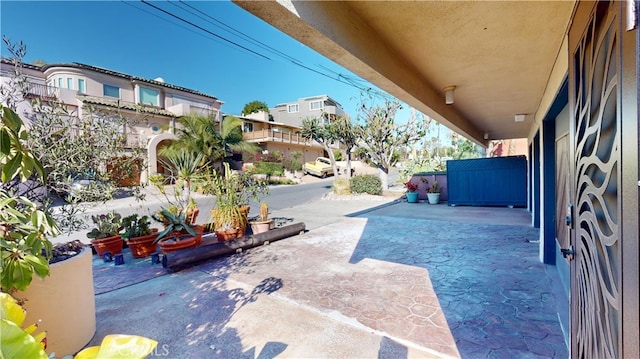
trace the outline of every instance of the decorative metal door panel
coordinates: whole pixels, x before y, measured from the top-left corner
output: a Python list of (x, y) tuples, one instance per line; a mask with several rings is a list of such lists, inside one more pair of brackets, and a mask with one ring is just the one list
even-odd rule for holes
[(555, 183), (556, 199), (556, 239), (560, 248), (570, 248), (569, 234), (565, 222), (566, 209), (570, 202), (569, 197), (570, 188), (569, 177), (569, 139), (567, 134), (556, 140), (555, 152), (556, 156), (556, 179)]
[(571, 266), (572, 358), (614, 358), (620, 355), (620, 313), (621, 259), (619, 235), (620, 202), (619, 193), (620, 163), (620, 116), (619, 21), (615, 3), (600, 2), (595, 7), (591, 17), (578, 42), (570, 45), (573, 50), (570, 71), (572, 86), (570, 94), (571, 101), (572, 187), (571, 199), (574, 206), (570, 210), (571, 240), (575, 253)]

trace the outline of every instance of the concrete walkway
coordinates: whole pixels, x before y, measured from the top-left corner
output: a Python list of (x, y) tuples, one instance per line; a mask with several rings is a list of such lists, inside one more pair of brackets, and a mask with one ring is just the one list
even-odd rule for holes
[(107, 266), (95, 260), (96, 298), (98, 330), (91, 344), (98, 344), (107, 333), (123, 333), (143, 335), (159, 341), (155, 355), (172, 358), (271, 358), (275, 357), (388, 358), (422, 357), (433, 358), (565, 358), (567, 351), (557, 318), (555, 301), (544, 265), (537, 260), (538, 230), (529, 227), (530, 217), (524, 209), (459, 207), (353, 199), (348, 201), (325, 200), (273, 214), (311, 223), (309, 232), (235, 255), (206, 262), (180, 272), (169, 273), (145, 260), (122, 267)]

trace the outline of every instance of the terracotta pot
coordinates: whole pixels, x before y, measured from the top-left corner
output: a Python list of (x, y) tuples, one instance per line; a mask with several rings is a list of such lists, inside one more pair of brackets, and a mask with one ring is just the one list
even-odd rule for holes
[(273, 220), (269, 220), (265, 221), (254, 221), (250, 222), (251, 227), (253, 234), (257, 234), (266, 232), (271, 229), (273, 222)]
[[(247, 218), (250, 211), (250, 205), (241, 205), (240, 208), (242, 218), (234, 220), (231, 226), (237, 227), (238, 231), (236, 238), (241, 237), (245, 235), (246, 231)], [(216, 208), (211, 210), (211, 217), (216, 219)], [(241, 226), (240, 223), (245, 223), (245, 226)], [(216, 227), (216, 233), (219, 229), (219, 227)]]
[(108, 251), (113, 255), (120, 254), (123, 248), (123, 241), (120, 235), (115, 236), (98, 239), (91, 240), (91, 244), (96, 251), (99, 257), (103, 257), (103, 254)]
[(174, 232), (161, 239), (158, 243), (163, 253), (168, 253), (180, 250), (182, 249), (195, 247), (201, 244), (202, 239), (202, 235), (204, 228), (203, 226), (194, 226), (194, 229), (198, 235), (192, 236), (185, 231)]
[(153, 243), (158, 235), (158, 230), (154, 228), (152, 234), (144, 236), (132, 238), (126, 240), (131, 251), (133, 258), (143, 258), (149, 256), (156, 251), (157, 247), (157, 243)]
[(233, 229), (225, 230), (219, 230), (215, 231), (218, 241), (221, 242), (232, 240), (241, 237), (240, 232), (241, 231), (237, 228)]

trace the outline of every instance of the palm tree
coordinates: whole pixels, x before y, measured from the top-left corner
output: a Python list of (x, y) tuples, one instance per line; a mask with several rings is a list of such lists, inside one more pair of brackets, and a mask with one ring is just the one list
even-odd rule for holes
[(171, 144), (161, 151), (161, 155), (171, 152), (189, 151), (203, 155), (201, 166), (206, 164), (210, 166), (219, 161), (227, 160), (232, 156), (234, 151), (239, 151), (252, 153), (256, 153), (260, 149), (258, 145), (245, 141), (243, 137), (241, 120), (232, 116), (226, 116), (218, 129), (217, 124), (208, 117), (200, 115), (190, 115), (179, 118), (181, 126), (178, 130), (178, 140)]
[(224, 153), (223, 159), (230, 158), (233, 154), (233, 152), (246, 152), (254, 154), (260, 150), (260, 148), (257, 144), (245, 141), (243, 135), (242, 127), (243, 123), (239, 118), (232, 116), (225, 116), (221, 125), (220, 138)]
[(187, 115), (179, 118), (180, 127), (178, 130), (178, 140), (161, 150), (161, 154), (165, 155), (170, 152), (180, 152), (185, 150), (196, 153), (202, 154), (202, 161), (201, 165), (204, 166), (205, 162), (210, 165), (219, 160), (223, 153), (221, 150), (222, 146), (222, 142), (215, 123), (208, 117), (200, 115)]

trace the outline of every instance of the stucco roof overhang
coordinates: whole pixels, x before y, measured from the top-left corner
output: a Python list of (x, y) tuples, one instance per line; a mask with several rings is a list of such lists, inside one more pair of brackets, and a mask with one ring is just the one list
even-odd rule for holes
[[(575, 5), (574, 1), (351, 1), (346, 2), (318, 1), (255, 1), (233, 0), (236, 4), (296, 39), (456, 131), (483, 144), (485, 132), (492, 139), (522, 138), (529, 135), (534, 115), (538, 111), (557, 59), (566, 55), (560, 51)], [(444, 104), (444, 87), (456, 85), (454, 105)], [(515, 114), (527, 114), (525, 122), (515, 123)]]

